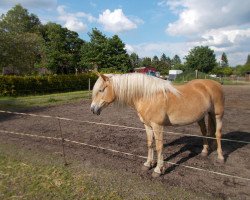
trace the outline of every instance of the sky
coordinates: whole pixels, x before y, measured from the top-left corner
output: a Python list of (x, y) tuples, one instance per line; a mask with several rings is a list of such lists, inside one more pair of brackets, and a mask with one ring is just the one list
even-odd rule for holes
[(92, 28), (97, 28), (107, 36), (112, 37), (115, 33), (120, 37), (125, 44), (128, 53), (136, 52), (140, 57), (152, 57), (156, 55), (159, 57), (164, 53), (171, 58), (177, 54), (184, 62), (184, 58), (193, 47), (202, 45), (207, 46), (214, 50), (217, 59), (219, 60), (223, 51), (227, 55), (230, 66), (235, 66), (239, 64), (244, 64), (250, 51), (250, 0), (0, 0), (0, 15), (5, 13), (15, 5), (19, 3), (31, 13), (35, 13), (44, 24), (50, 21), (58, 23), (67, 28), (77, 32), (81, 38), (87, 41), (89, 40), (88, 32), (91, 32)]

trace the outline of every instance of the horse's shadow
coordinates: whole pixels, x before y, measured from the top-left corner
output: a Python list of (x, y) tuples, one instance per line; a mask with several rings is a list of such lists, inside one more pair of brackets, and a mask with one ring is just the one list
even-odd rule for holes
[[(185, 162), (201, 153), (202, 149), (203, 140), (200, 138), (189, 136), (185, 136), (168, 143), (164, 144), (165, 149), (166, 148), (177, 145), (184, 144), (177, 152), (171, 155), (165, 159), (165, 161), (169, 161), (179, 155), (185, 152), (189, 152), (188, 156), (183, 157), (178, 161), (175, 163), (178, 165), (172, 165), (166, 169), (165, 174), (170, 172), (174, 170), (179, 165)], [(246, 143), (242, 143), (230, 141), (222, 141), (222, 147), (224, 154), (225, 161), (226, 161), (231, 153), (247, 145)], [(250, 133), (248, 132), (234, 131), (223, 135), (223, 138), (232, 140), (236, 140), (241, 141), (250, 142)], [(212, 150), (211, 148), (210, 154), (217, 149), (216, 145), (213, 145), (212, 145)], [(214, 140), (210, 139), (210, 141), (212, 144), (216, 142), (217, 141), (211, 142)]]

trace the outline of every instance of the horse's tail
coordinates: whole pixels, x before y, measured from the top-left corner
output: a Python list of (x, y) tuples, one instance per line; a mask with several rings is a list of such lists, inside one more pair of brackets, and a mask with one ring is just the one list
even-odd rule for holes
[[(208, 136), (214, 138), (216, 138), (215, 134), (216, 132), (216, 125), (215, 114), (213, 113), (209, 113), (208, 116)], [(215, 149), (216, 145), (215, 140), (210, 140), (209, 143), (209, 145), (211, 149)]]

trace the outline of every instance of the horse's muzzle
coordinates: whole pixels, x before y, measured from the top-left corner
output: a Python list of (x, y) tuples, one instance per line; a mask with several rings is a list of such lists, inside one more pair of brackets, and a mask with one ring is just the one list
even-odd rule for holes
[(101, 108), (99, 106), (93, 105), (91, 107), (91, 113), (92, 111), (94, 115), (95, 114), (100, 115), (101, 111)]

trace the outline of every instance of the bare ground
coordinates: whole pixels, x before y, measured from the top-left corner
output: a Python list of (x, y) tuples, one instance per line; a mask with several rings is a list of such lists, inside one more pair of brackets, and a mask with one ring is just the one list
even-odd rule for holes
[[(146, 160), (135, 157), (127, 156), (103, 150), (66, 143), (66, 158), (69, 163), (79, 162), (82, 166), (93, 166), (113, 171), (120, 174), (129, 174), (140, 177), (144, 180), (152, 180), (152, 184), (162, 183), (166, 188), (176, 186), (195, 193), (199, 196), (203, 193), (206, 197), (228, 199), (250, 199), (250, 181), (227, 177), (177, 166), (166, 164), (167, 169), (165, 174), (159, 178), (153, 180), (151, 177), (152, 169), (149, 173), (141, 172), (142, 163)], [(202, 148), (202, 139), (189, 136), (178, 136), (165, 134), (165, 147), (164, 152), (165, 160), (168, 161), (200, 168), (247, 178), (250, 178), (250, 145), (223, 141), (222, 145), (226, 159), (226, 164), (220, 164), (216, 162), (216, 151), (212, 152), (207, 158), (203, 158), (199, 154)], [(143, 131), (98, 125), (75, 122), (61, 121), (64, 137), (73, 140), (139, 155), (147, 155), (146, 141), (146, 137)], [(89, 111), (90, 101), (85, 101), (50, 107), (38, 107), (27, 110), (20, 110), (23, 112), (64, 117), (80, 120), (84, 120), (137, 127), (143, 128), (135, 112), (131, 108), (118, 109), (112, 106), (108, 108), (99, 116), (94, 115)], [(223, 137), (229, 139), (242, 140), (250, 142), (250, 86), (224, 86), (226, 98), (226, 105), (225, 114), (223, 122)], [(3, 130), (56, 137), (60, 137), (60, 133), (57, 119), (52, 119), (4, 114), (0, 114), (0, 129)], [(61, 146), (59, 142), (49, 141), (41, 139), (34, 139), (26, 137), (16, 136), (0, 133), (1, 143), (14, 144), (31, 151), (35, 149), (38, 149), (47, 153), (60, 154), (61, 150)], [(200, 135), (199, 128), (197, 124), (180, 127), (168, 127), (164, 130), (170, 131)], [(154, 196), (154, 191), (152, 191), (152, 199)]]

